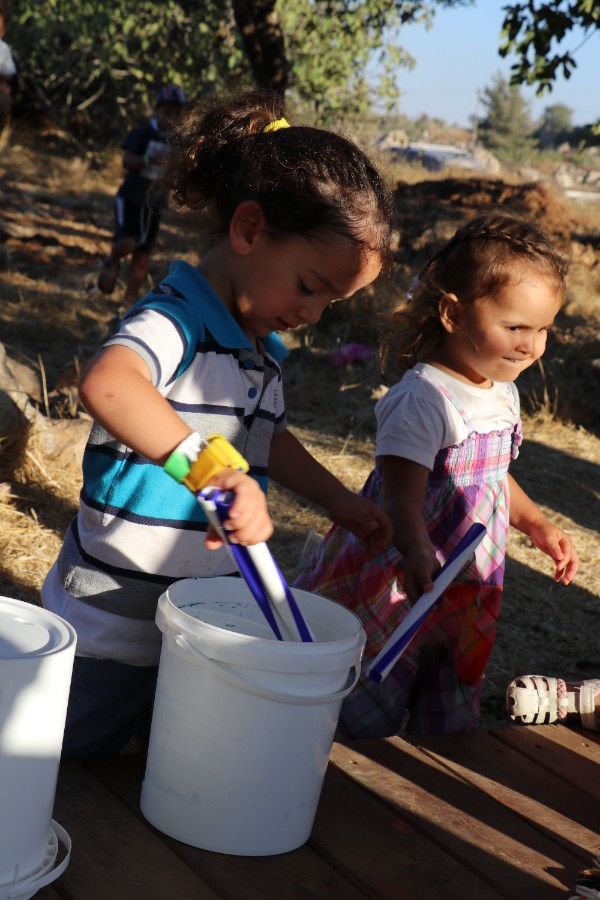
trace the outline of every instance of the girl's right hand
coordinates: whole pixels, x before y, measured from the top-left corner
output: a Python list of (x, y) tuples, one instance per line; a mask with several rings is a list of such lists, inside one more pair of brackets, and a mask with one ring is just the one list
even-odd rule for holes
[[(234, 500), (231, 506), (229, 517), (223, 524), (229, 535), (229, 540), (233, 543), (243, 545), (253, 545), (267, 540), (273, 534), (273, 525), (268, 511), (266, 496), (256, 481), (242, 472), (226, 468), (211, 479), (211, 486), (217, 487), (224, 491), (234, 492)], [(205, 546), (209, 549), (219, 549), (224, 543), (213, 528), (209, 528), (205, 540)]]
[(404, 583), (404, 589), (412, 605), (421, 595), (433, 588), (433, 576), (441, 567), (431, 543), (427, 541), (410, 548), (405, 556), (404, 563), (405, 578)]

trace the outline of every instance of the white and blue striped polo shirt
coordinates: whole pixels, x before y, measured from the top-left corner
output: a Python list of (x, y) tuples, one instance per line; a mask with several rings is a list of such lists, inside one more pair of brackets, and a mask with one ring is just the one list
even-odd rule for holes
[[(78, 516), (71, 524), (57, 563), (60, 578), (69, 594), (99, 609), (133, 618), (154, 619), (156, 602), (166, 586), (182, 578), (229, 574), (234, 568), (226, 550), (207, 551), (202, 540), (207, 526), (199, 504), (185, 486), (177, 485), (163, 470), (116, 440), (98, 424), (94, 423), (83, 458), (83, 485)], [(104, 346), (123, 345), (138, 353), (148, 366), (152, 383), (189, 427), (205, 438), (215, 433), (223, 434), (249, 462), (251, 472), (266, 492), (269, 449), (272, 436), (286, 428), (280, 363), (287, 352), (275, 334), (263, 340), (260, 353), (254, 350), (244, 332), (197, 269), (178, 260), (158, 289), (133, 305), (117, 333)]]

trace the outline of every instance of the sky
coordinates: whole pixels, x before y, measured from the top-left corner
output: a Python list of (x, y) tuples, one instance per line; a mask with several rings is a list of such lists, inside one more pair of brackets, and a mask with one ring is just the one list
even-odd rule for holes
[[(399, 69), (397, 81), (401, 94), (398, 111), (413, 120), (422, 114), (443, 119), (448, 123), (468, 127), (477, 107), (477, 93), (492, 85), (495, 75), (500, 71), (508, 81), (514, 57), (502, 58), (498, 52), (503, 15), (502, 9), (510, 0), (477, 0), (476, 6), (436, 11), (433, 28), (428, 31), (420, 24), (406, 26), (401, 30), (398, 43), (416, 60), (414, 70)], [(533, 120), (541, 117), (545, 108), (556, 103), (564, 104), (572, 110), (572, 125), (585, 125), (600, 119), (600, 31), (595, 31), (575, 55), (577, 66), (568, 80), (561, 77), (551, 92), (536, 97), (534, 88), (521, 87), (522, 94), (528, 102)], [(583, 31), (578, 31), (567, 37), (560, 51), (574, 50), (584, 38)], [(484, 115), (486, 109), (479, 103), (478, 115)]]

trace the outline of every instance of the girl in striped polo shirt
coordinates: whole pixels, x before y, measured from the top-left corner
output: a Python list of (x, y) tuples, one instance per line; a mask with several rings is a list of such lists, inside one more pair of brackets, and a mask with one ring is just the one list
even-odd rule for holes
[(42, 590), (43, 604), (76, 627), (78, 641), (63, 749), (64, 756), (78, 757), (118, 752), (151, 709), (162, 636), (154, 620), (157, 601), (168, 585), (180, 579), (232, 574), (233, 562), (206, 521), (194, 496), (161, 469), (176, 448), (193, 457), (212, 434), (222, 433), (250, 464), (249, 476), (227, 469), (212, 480), (216, 487), (236, 491), (229, 524), (232, 540), (250, 545), (267, 539), (273, 529), (264, 498), (269, 477), (323, 508), (330, 518), (363, 539), (371, 552), (380, 552), (391, 539), (391, 523), (376, 504), (349, 491), (309, 453), (287, 427), (280, 363), (287, 353), (276, 333), (317, 321), (329, 303), (349, 297), (378, 277), (389, 249), (393, 204), (381, 175), (353, 143), (323, 129), (287, 125), (279, 96), (250, 92), (190, 108), (178, 127), (164, 183), (177, 205), (211, 214), (211, 245), (196, 264), (177, 260), (158, 287), (135, 304), (81, 376), (79, 396), (95, 420), (84, 455), (80, 508)]

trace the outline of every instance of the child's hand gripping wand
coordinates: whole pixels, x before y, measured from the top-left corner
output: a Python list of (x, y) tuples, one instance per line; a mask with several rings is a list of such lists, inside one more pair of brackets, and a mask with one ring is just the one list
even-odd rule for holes
[(264, 541), (248, 548), (230, 542), (223, 523), (228, 517), (233, 495), (210, 486), (211, 479), (224, 468), (228, 467), (246, 473), (250, 467), (242, 455), (221, 435), (212, 435), (192, 464), (184, 454), (176, 450), (165, 463), (164, 469), (177, 481), (185, 485), (194, 494), (201, 505), (210, 523), (225, 543), (239, 571), (260, 607), (268, 623), (278, 640), (313, 641), (313, 636), (299, 609), (295, 599)]
[(433, 578), (434, 586), (431, 590), (420, 596), (372, 662), (367, 672), (368, 679), (376, 683), (381, 683), (388, 675), (397, 661), (414, 637), (424, 621), (444, 592), (467, 564), (473, 556), (477, 547), (486, 535), (486, 526), (476, 522), (468, 530), (446, 561)]

